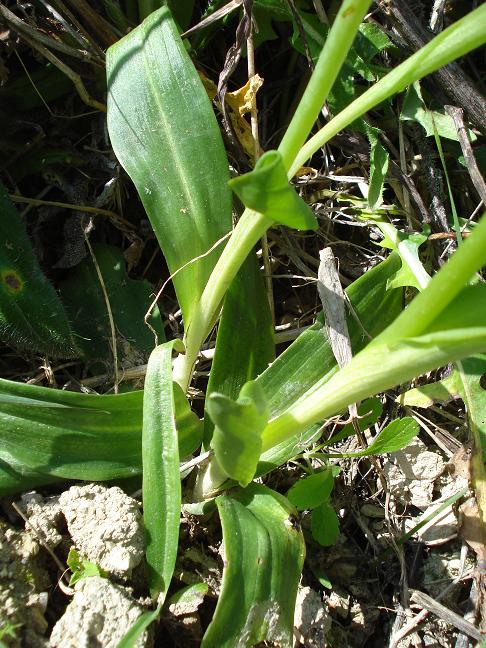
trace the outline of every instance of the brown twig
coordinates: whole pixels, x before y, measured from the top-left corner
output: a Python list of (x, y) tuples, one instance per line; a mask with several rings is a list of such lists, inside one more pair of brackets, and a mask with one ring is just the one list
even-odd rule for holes
[(59, 40), (54, 39), (46, 35), (28, 24), (17, 16), (9, 9), (0, 3), (0, 14), (9, 25), (23, 37), (25, 36), (46, 46), (57, 50), (63, 53), (86, 62), (88, 61), (101, 66), (101, 62), (95, 58), (86, 50), (80, 50), (72, 47)]
[(464, 123), (463, 116), (463, 109), (449, 105), (445, 107), (446, 112), (451, 116), (454, 121), (460, 145), (463, 152), (465, 163), (474, 186), (485, 207), (486, 207), (486, 184), (478, 167), (467, 133)]
[[(446, 94), (452, 99), (453, 103), (462, 107), (465, 111), (470, 122), (486, 134), (486, 99), (476, 89), (473, 83), (457, 63), (452, 63), (437, 71), (432, 76), (439, 84)], [(391, 18), (396, 28), (411, 50), (416, 51), (420, 49), (432, 39), (433, 34), (427, 30), (407, 0), (395, 0), (383, 4), (383, 9)]]

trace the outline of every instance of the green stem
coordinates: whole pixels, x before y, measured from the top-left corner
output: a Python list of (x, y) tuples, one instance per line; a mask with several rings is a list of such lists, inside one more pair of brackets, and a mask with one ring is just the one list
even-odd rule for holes
[(371, 3), (371, 0), (344, 0), (342, 4), (327, 38), (309, 82), (289, 125), (278, 149), (282, 156), (285, 167), (288, 169), (307, 138), (325, 102), (337, 76), (353, 43), (359, 27)]
[(246, 209), (238, 222), (206, 285), (200, 300), (193, 314), (189, 325), (185, 333), (185, 354), (178, 357), (174, 367), (174, 379), (186, 392), (190, 383), (193, 368), (201, 346), (214, 323), (215, 317), (228, 288), (242, 264), (256, 243), (272, 224), (271, 220), (256, 212)]
[(326, 383), (308, 395), (304, 396), (287, 410), (269, 422), (262, 434), (262, 453), (303, 432), (311, 426), (344, 410), (351, 404), (396, 386), (428, 371), (450, 362), (478, 352), (486, 347), (486, 331), (484, 327), (468, 330), (468, 337), (458, 336), (453, 340), (447, 333), (435, 335), (435, 344), (428, 345), (414, 344), (392, 345), (385, 343), (377, 345), (372, 343), (358, 354)]
[(297, 170), (318, 150), (334, 136), (355, 120), (394, 94), (402, 91), (407, 86), (476, 48), (486, 43), (486, 3), (468, 14), (445, 30), (408, 59), (393, 70), (342, 111), (308, 141), (301, 149), (295, 158), (290, 168), (289, 177), (293, 177)]
[(372, 344), (392, 341), (425, 333), (429, 324), (440, 315), (441, 311), (458, 295), (465, 285), (486, 261), (486, 217), (483, 217), (477, 224), (472, 234), (451, 257), (448, 261), (434, 276), (423, 291), (417, 295), (411, 303), (383, 333), (374, 340)]
[[(279, 148), (287, 170), (312, 128), (353, 42), (360, 24), (370, 4), (370, 0), (344, 0), (326, 41), (308, 85), (283, 139)], [(201, 345), (214, 322), (216, 313), (231, 282), (252, 248), (272, 224), (271, 220), (256, 212), (247, 209), (241, 218), (211, 275), (198, 305), (194, 312), (185, 335), (186, 353), (174, 365), (174, 378), (185, 391), (190, 382), (194, 365)]]
[(326, 383), (308, 395), (303, 397), (281, 415), (270, 421), (263, 433), (262, 453), (312, 425), (346, 408), (350, 404), (400, 384), (438, 366), (461, 358), (484, 349), (485, 342), (484, 329), (470, 329), (467, 338), (441, 344), (439, 335), (436, 343), (425, 351), (421, 344), (398, 346), (401, 340), (425, 334), (430, 323), (438, 317), (443, 309), (456, 297), (476, 271), (486, 262), (486, 216), (476, 226), (472, 234), (429, 282), (427, 286), (385, 331), (374, 340)]
[[(289, 177), (293, 176), (306, 160), (334, 135), (363, 114), (393, 94), (402, 90), (408, 85), (486, 42), (486, 5), (482, 5), (440, 34), (418, 52), (391, 72), (333, 119), (301, 148), (295, 160), (291, 162), (295, 147), (307, 136), (323, 103), (322, 98), (327, 93), (319, 92), (319, 101), (313, 100), (305, 93), (305, 109), (298, 110), (292, 121), (289, 138), (284, 137), (280, 149), (286, 164), (291, 164)], [(240, 220), (211, 275), (185, 335), (186, 354), (182, 357), (174, 369), (174, 378), (185, 391), (190, 382), (194, 365), (201, 345), (214, 322), (215, 316), (228, 287), (251, 249), (273, 222), (262, 215), (247, 209)], [(326, 59), (328, 50), (323, 48), (316, 68), (323, 83), (327, 84), (332, 77), (326, 66), (336, 65), (334, 60)], [(341, 57), (346, 48), (339, 49), (333, 32), (343, 39), (343, 21), (336, 21), (329, 34), (332, 50)], [(353, 6), (349, 0), (345, 0), (342, 7), (342, 14)], [(348, 15), (356, 18), (360, 11), (355, 11)], [(474, 269), (464, 280), (464, 284), (479, 266)], [(365, 2), (356, 2), (361, 11)]]

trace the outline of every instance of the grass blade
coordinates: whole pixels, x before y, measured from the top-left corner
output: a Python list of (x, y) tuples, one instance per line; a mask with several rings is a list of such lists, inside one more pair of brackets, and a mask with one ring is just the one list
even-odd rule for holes
[(142, 485), (144, 521), (147, 536), (146, 557), (149, 573), (149, 584), (152, 598), (163, 601), (167, 593), (174, 569), (177, 553), (181, 507), (181, 490), (178, 443), (175, 418), (172, 373), (172, 351), (177, 339), (157, 347), (151, 354), (147, 368), (144, 397), (142, 440), (143, 481)]

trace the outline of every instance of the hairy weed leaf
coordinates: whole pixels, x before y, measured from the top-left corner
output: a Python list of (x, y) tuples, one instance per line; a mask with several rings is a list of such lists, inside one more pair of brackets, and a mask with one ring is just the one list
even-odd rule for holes
[(65, 310), (56, 292), (41, 270), (23, 222), (9, 197), (3, 184), (0, 181), (0, 237), (2, 242), (0, 249), (0, 339), (22, 349), (55, 357), (77, 357), (80, 353), (75, 343)]

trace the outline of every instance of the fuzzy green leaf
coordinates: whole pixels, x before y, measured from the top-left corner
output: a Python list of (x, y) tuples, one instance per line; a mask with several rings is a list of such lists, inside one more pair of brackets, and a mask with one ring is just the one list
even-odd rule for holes
[(277, 151), (269, 151), (260, 157), (253, 171), (230, 180), (229, 184), (246, 207), (261, 213), (268, 218), (283, 225), (301, 230), (317, 229), (317, 221), (309, 206), (300, 197), (289, 183), (281, 154)]
[(9, 197), (3, 184), (0, 183), (0, 339), (22, 349), (55, 357), (75, 357), (80, 355), (73, 338), (65, 310), (56, 292), (41, 270), (23, 222)]
[(148, 16), (144, 22), (111, 47), (107, 53), (108, 102), (108, 127), (113, 148), (120, 162), (134, 182), (168, 264), (173, 280), (186, 327), (221, 251), (221, 246), (206, 255), (210, 248), (231, 230), (231, 193), (226, 182), (229, 178), (228, 164), (218, 125), (205, 89), (188, 54), (168, 9), (162, 8)]
[(201, 644), (202, 648), (232, 648), (236, 646), (247, 648), (264, 641), (288, 648), (292, 647), (294, 609), (297, 589), (305, 554), (305, 545), (301, 531), (295, 523), (295, 510), (284, 497), (262, 485), (253, 483), (247, 488), (216, 498), (223, 530), (224, 556), (224, 567), (221, 593), (214, 615)]
[[(143, 320), (153, 300), (153, 289), (147, 280), (133, 280), (127, 276), (123, 254), (119, 248), (101, 244), (93, 245), (93, 251), (100, 270), (108, 297), (117, 335), (117, 348), (121, 366), (126, 360), (132, 364), (143, 364), (154, 347), (154, 335)], [(66, 281), (61, 284), (60, 289), (63, 301), (71, 315), (74, 330), (79, 340), (78, 344), (87, 358), (108, 359), (112, 356), (111, 346), (111, 332), (106, 303), (92, 257), (87, 257), (73, 271)], [(148, 321), (157, 334), (160, 342), (165, 341), (164, 330), (159, 310), (155, 307)]]

